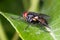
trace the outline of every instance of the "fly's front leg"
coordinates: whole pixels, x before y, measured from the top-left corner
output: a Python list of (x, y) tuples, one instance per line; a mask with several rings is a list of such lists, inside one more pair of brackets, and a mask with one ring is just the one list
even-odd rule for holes
[(23, 20), (23, 17), (19, 16), (11, 16), (12, 19), (17, 20)]

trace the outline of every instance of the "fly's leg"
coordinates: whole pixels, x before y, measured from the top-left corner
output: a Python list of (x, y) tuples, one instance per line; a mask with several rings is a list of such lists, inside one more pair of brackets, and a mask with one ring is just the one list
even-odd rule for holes
[(46, 25), (47, 28), (52, 29), (48, 26), (50, 25)]
[(31, 26), (31, 24), (29, 24), (25, 27), (24, 31), (25, 30)]
[(28, 25), (23, 29), (26, 30), (28, 29), (26, 28), (30, 28), (33, 23), (28, 23)]
[(25, 27), (25, 31), (29, 26), (29, 25)]
[(12, 16), (11, 17), (12, 19), (17, 20), (23, 20), (23, 17), (19, 16), (18, 17)]

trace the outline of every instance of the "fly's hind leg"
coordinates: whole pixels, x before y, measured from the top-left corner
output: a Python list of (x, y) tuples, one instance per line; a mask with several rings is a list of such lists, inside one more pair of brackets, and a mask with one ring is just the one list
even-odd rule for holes
[(29, 24), (23, 29), (25, 30), (30, 27), (31, 27), (31, 24)]

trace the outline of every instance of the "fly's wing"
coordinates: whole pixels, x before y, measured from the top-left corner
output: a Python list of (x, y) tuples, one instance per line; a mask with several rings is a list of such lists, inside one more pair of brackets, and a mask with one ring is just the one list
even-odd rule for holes
[(51, 17), (45, 14), (39, 14), (39, 17), (42, 18), (46, 19), (47, 20)]

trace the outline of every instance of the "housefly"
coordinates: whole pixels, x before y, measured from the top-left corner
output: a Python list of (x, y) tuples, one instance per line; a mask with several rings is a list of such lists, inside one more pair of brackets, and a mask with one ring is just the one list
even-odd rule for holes
[(40, 24), (49, 28), (47, 20), (49, 17), (48, 15), (40, 13), (30, 12), (24, 12), (23, 14), (23, 18), (28, 22), (34, 24)]
[[(50, 27), (48, 25), (47, 19), (49, 19), (49, 16), (45, 14), (33, 12), (24, 12), (23, 14), (23, 18), (22, 19), (26, 20), (28, 23), (35, 24), (40, 24), (44, 26), (49, 29)], [(27, 29), (29, 27), (27, 26), (25, 29)], [(20, 17), (17, 19), (22, 18)], [(13, 19), (14, 19), (14, 18), (13, 17)]]

